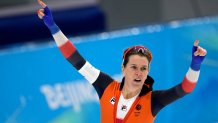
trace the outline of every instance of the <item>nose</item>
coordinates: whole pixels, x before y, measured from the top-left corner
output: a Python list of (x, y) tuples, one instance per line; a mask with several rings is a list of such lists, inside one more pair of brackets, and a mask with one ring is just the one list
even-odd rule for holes
[(143, 73), (139, 70), (136, 70), (135, 74), (138, 76), (141, 76), (142, 74)]

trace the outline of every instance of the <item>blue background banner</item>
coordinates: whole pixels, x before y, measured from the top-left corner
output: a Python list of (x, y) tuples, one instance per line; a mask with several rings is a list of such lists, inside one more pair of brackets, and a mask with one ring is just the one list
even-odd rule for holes
[[(174, 21), (169, 23), (152, 25), (148, 25), (119, 30), (93, 35), (81, 37), (70, 38), (84, 58), (88, 60), (92, 65), (116, 79), (120, 81), (122, 77), (121, 71), (122, 53), (128, 47), (134, 45), (143, 45), (148, 47), (153, 54), (153, 60), (151, 64), (151, 69), (149, 74), (155, 79), (154, 90), (167, 89), (181, 82), (183, 79), (189, 67), (191, 60), (191, 51), (193, 43), (196, 39), (200, 39), (200, 45), (208, 50), (208, 54), (201, 68), (201, 74), (195, 90), (190, 94), (161, 110), (154, 123), (192, 123), (196, 122), (203, 123), (213, 123), (218, 122), (218, 99), (217, 95), (218, 79), (217, 75), (218, 65), (218, 17), (206, 17), (199, 19), (193, 19), (181, 21)], [(0, 122), (5, 123), (42, 123), (46, 122), (51, 123), (100, 123), (100, 109), (97, 95), (93, 87), (66, 61), (53, 41), (40, 44), (32, 44), (6, 49), (0, 51), (0, 97), (1, 101), (0, 110)]]

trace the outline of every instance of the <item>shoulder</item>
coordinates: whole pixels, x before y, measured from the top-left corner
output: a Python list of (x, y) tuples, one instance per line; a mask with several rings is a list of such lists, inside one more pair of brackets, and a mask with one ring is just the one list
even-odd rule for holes
[(114, 80), (108, 85), (107, 89), (111, 89), (109, 90), (114, 89), (112, 90), (116, 89), (114, 90), (119, 90), (120, 84), (118, 81)]

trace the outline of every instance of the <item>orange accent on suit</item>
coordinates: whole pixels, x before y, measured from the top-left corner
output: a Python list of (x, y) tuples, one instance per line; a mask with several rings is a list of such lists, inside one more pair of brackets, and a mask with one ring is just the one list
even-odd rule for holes
[[(100, 100), (101, 112), (101, 123), (116, 123), (116, 118), (117, 106), (121, 92), (119, 89), (121, 84), (116, 81), (114, 81), (108, 85), (103, 94)], [(153, 123), (155, 117), (152, 116), (151, 107), (151, 91), (146, 94), (142, 96), (136, 98), (135, 102), (132, 104), (131, 108), (123, 120), (123, 123), (131, 123), (135, 122), (138, 123), (138, 122), (142, 123), (143, 120), (144, 122), (145, 123)]]

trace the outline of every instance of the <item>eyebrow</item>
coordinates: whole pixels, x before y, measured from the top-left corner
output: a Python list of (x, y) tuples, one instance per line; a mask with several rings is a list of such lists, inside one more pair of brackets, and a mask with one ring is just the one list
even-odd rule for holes
[[(129, 64), (132, 66), (138, 66), (135, 64)], [(149, 67), (147, 65), (143, 65), (142, 67)]]

